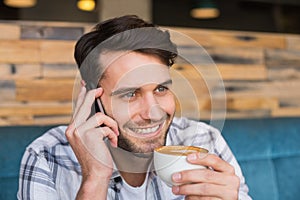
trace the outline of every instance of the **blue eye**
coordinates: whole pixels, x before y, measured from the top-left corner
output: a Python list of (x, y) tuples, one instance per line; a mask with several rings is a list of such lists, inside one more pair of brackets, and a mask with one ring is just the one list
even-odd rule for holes
[(164, 91), (168, 90), (168, 88), (164, 86), (160, 86), (158, 87), (157, 87), (156, 91), (159, 92), (166, 92)]
[(136, 96), (136, 94), (133, 90), (133, 92), (129, 92), (122, 95), (121, 94), (121, 98), (125, 98), (128, 99), (132, 98)]

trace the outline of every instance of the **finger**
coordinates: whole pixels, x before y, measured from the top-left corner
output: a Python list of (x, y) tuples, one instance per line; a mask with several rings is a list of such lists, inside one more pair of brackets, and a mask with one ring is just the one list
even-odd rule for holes
[[(100, 128), (95, 128), (88, 130), (85, 132), (78, 132), (78, 128), (72, 136), (72, 139), (73, 145), (71, 145), (74, 150), (76, 156), (80, 161), (81, 159), (81, 166), (87, 164), (87, 162), (91, 162), (98, 161), (100, 162), (107, 167), (111, 167), (111, 156), (103, 140), (103, 138), (109, 135), (114, 135), (114, 134), (110, 129), (110, 133), (108, 127), (106, 131), (104, 126)], [(89, 158), (92, 158), (89, 156), (92, 156), (95, 160)]]
[(87, 92), (84, 99), (77, 112), (75, 118), (74, 116), (74, 120), (76, 127), (80, 126), (82, 123), (86, 121), (86, 120), (89, 116), (91, 112), (91, 108), (96, 98), (100, 97), (102, 94), (103, 93), (103, 89), (101, 88), (96, 88), (98, 89), (94, 89)]
[(81, 124), (79, 128), (78, 129), (79, 131), (84, 132), (92, 128), (95, 128), (101, 126), (106, 126), (112, 129), (112, 130), (117, 136), (119, 135), (118, 126), (117, 122), (110, 117), (104, 114), (105, 113), (98, 112), (86, 121), (85, 123)]
[(86, 92), (86, 90), (85, 86), (82, 86), (77, 98), (77, 100), (75, 106), (74, 112), (73, 114), (73, 118), (77, 115), (78, 111), (84, 100)]
[(66, 137), (69, 142), (71, 143), (71, 139), (75, 130), (75, 124), (72, 122), (67, 128), (65, 132)]
[(75, 105), (75, 107), (72, 118), (72, 121), (67, 128), (65, 132), (66, 137), (69, 138), (73, 135), (73, 131), (74, 132), (76, 127), (75, 126), (74, 119), (75, 121), (75, 116), (77, 115), (78, 111), (82, 104), (85, 98), (86, 90), (84, 81), (82, 79), (81, 85), (82, 83), (81, 89), (78, 95)]
[(80, 81), (80, 82), (82, 86), (86, 86), (86, 82), (83, 80)]
[(187, 195), (189, 196), (185, 196), (185, 200), (222, 200), (220, 198), (214, 197), (205, 197), (201, 196), (203, 197), (194, 195)]
[(117, 147), (118, 142), (118, 138), (117, 136), (110, 128), (106, 127), (101, 127), (103, 128), (99, 128), (103, 134), (103, 137), (107, 137), (108, 138), (110, 142), (113, 147)]
[(179, 184), (194, 183), (199, 183), (199, 182), (215, 184), (222, 185), (228, 185), (228, 183), (231, 183), (231, 187), (235, 189), (238, 187), (239, 183), (239, 179), (237, 176), (219, 172), (208, 169), (197, 169), (195, 170), (188, 170), (176, 173), (172, 175), (173, 180), (174, 182)]
[(198, 196), (209, 197), (220, 198), (226, 200), (233, 199), (237, 199), (238, 195), (238, 190), (233, 190), (228, 188), (224, 186), (211, 184), (205, 183), (198, 183), (196, 184), (189, 184), (178, 186), (173, 186), (172, 188), (172, 192), (177, 195), (189, 195)]
[(216, 155), (212, 154), (202, 153), (192, 153), (194, 154), (189, 154), (187, 157), (188, 162), (195, 164), (201, 165), (213, 168), (216, 171), (222, 172), (230, 174), (234, 174), (235, 172), (235, 171), (234, 167)]
[(74, 111), (73, 116), (73, 117), (77, 115), (76, 114), (78, 111), (84, 99), (86, 91), (86, 84), (84, 80), (81, 80), (81, 89), (78, 95), (76, 102)]

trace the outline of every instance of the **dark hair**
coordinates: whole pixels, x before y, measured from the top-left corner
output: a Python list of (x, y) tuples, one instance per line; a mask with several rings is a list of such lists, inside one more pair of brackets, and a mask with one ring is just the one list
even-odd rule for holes
[[(146, 54), (150, 54), (156, 56), (162, 60), (166, 65), (171, 66), (177, 56), (177, 50), (176, 45), (171, 42), (169, 32), (161, 30), (151, 23), (146, 22), (134, 15), (125, 15), (125, 16), (114, 18), (103, 22), (96, 25), (91, 32), (87, 33), (80, 38), (76, 44), (75, 49), (74, 56), (77, 64), (79, 68), (92, 50), (96, 48), (100, 44), (106, 41), (113, 36), (126, 31), (136, 29), (148, 27), (152, 30), (144, 29), (142, 37), (140, 34), (140, 40), (138, 40), (137, 35), (132, 33), (125, 35), (126, 39), (124, 41), (124, 34), (122, 40), (119, 38), (113, 42), (118, 45), (111, 45), (112, 41), (103, 48), (110, 50), (131, 50), (142, 53)], [(135, 48), (134, 43), (140, 43), (143, 39), (143, 43), (148, 42), (145, 48)], [(149, 44), (154, 43), (153, 48), (149, 48)], [(155, 28), (156, 29), (152, 29), (150, 27)]]
[[(118, 51), (122, 52), (133, 51), (154, 56), (155, 56), (168, 66), (172, 66), (177, 55), (177, 47), (170, 39), (170, 35), (168, 31), (162, 30), (150, 23), (148, 23), (134, 15), (127, 15), (120, 17), (111, 19), (103, 22), (96, 25), (92, 31), (82, 36), (76, 44), (74, 53), (75, 59), (80, 70), (81, 77), (87, 84), (87, 89), (92, 89), (98, 87), (100, 79), (104, 78), (104, 73), (106, 66), (102, 65), (99, 59), (102, 53), (106, 51)], [(112, 59), (118, 58), (116, 57)]]

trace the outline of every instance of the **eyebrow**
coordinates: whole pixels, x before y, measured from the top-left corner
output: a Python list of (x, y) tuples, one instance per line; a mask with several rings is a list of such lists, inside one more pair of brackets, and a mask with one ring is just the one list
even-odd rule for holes
[[(120, 88), (112, 92), (110, 96), (116, 96), (114, 95), (124, 94), (130, 92), (135, 91), (139, 89), (138, 87), (123, 87), (125, 88)], [(163, 86), (172, 84), (172, 80), (170, 79), (168, 80), (163, 82), (157, 85)]]

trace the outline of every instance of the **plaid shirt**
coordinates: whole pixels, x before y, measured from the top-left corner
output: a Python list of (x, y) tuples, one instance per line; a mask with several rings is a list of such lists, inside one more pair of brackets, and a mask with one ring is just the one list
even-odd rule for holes
[[(53, 200), (64, 200), (75, 199), (81, 183), (82, 178), (80, 166), (65, 136), (66, 126), (59, 126), (48, 131), (27, 147), (22, 159), (20, 170), (18, 198), (27, 200), (31, 199), (42, 200), (46, 199)], [(168, 133), (167, 141), (167, 145), (189, 145), (200, 146), (209, 150), (210, 153), (214, 153), (234, 166), (236, 174), (240, 177), (240, 182), (239, 199), (245, 200), (252, 199), (248, 195), (248, 188), (246, 184), (240, 168), (234, 156), (218, 130), (208, 125), (201, 122), (192, 121), (185, 118), (174, 118)], [(184, 199), (184, 196), (178, 196), (174, 195), (169, 187), (156, 176), (155, 172), (149, 172), (145, 189), (145, 196), (147, 200), (172, 199)], [(118, 171), (114, 171), (110, 182), (107, 195), (107, 199), (122, 199), (122, 179)]]

